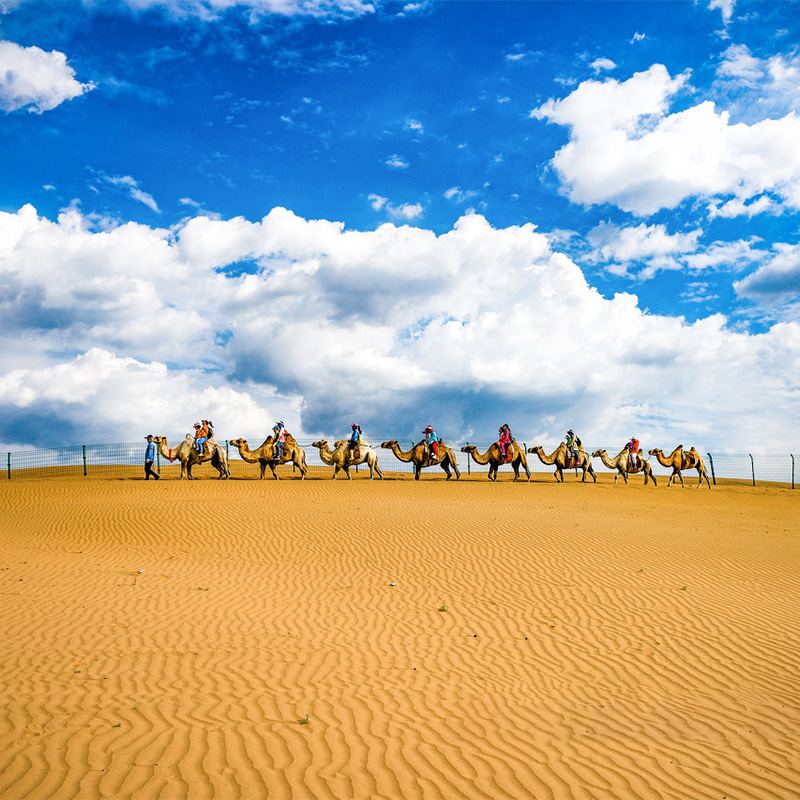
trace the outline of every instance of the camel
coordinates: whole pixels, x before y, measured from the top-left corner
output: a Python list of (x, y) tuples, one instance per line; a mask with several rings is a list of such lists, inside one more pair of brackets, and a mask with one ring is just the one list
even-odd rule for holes
[(348, 448), (349, 440), (344, 439), (334, 442), (334, 450), (330, 450), (328, 442), (324, 440), (313, 442), (312, 446), (319, 448), (321, 461), (326, 464), (334, 466), (333, 480), (337, 478), (340, 472), (344, 472), (348, 480), (352, 479), (348, 469), (352, 466), (366, 463), (370, 470), (370, 481), (377, 474), (379, 478), (383, 480), (383, 474), (377, 463), (377, 455), (372, 447), (366, 444), (359, 444), (359, 455), (357, 459), (352, 459)]
[(199, 455), (195, 447), (193, 438), (191, 434), (187, 434), (185, 439), (175, 448), (169, 448), (166, 436), (154, 436), (152, 440), (156, 443), (162, 457), (170, 461), (179, 460), (181, 464), (180, 479), (194, 480), (192, 473), (193, 465), (210, 461), (219, 474), (218, 479), (228, 479), (230, 475), (225, 449), (217, 442), (213, 436), (208, 438), (205, 444), (208, 448), (208, 454)]
[(629, 451), (625, 448), (613, 459), (609, 457), (605, 449), (598, 449), (592, 453), (592, 457), (600, 457), (604, 465), (608, 468), (617, 471), (615, 475), (615, 486), (619, 475), (623, 477), (626, 484), (628, 483), (627, 475), (644, 472), (644, 482), (646, 486), (648, 479), (652, 479), (654, 485), (657, 485), (656, 477), (652, 472), (649, 462), (640, 457), (640, 467), (632, 467), (630, 464)]
[(506, 461), (499, 442), (493, 443), (484, 454), (480, 454), (475, 446), (468, 445), (461, 448), (461, 452), (469, 453), (475, 462), (482, 465), (489, 464), (488, 477), (491, 481), (496, 481), (499, 468), (506, 463), (510, 463), (514, 471), (515, 481), (519, 479), (520, 465), (524, 470), (530, 482), (530, 472), (527, 461), (527, 457), (524, 449), (519, 447), (515, 439), (509, 447), (511, 457), (510, 461)]
[(306, 477), (307, 469), (305, 452), (292, 437), (288, 437), (284, 443), (280, 460), (274, 458), (275, 440), (271, 435), (255, 450), (250, 450), (246, 439), (241, 438), (233, 440), (229, 443), (237, 448), (240, 456), (247, 463), (260, 463), (260, 479), (264, 479), (266, 466), (269, 466), (275, 479), (280, 479), (274, 467), (292, 462), (301, 472), (301, 481)]
[(655, 455), (659, 463), (663, 466), (673, 468), (667, 484), (668, 488), (672, 484), (676, 475), (680, 480), (682, 485), (685, 489), (685, 484), (680, 471), (693, 468), (697, 470), (699, 477), (697, 488), (701, 486), (704, 478), (711, 489), (711, 485), (704, 461), (693, 446), (689, 451), (683, 451), (683, 445), (678, 445), (669, 456), (665, 456), (661, 449), (655, 448), (649, 451), (649, 455)]
[(554, 475), (557, 481), (564, 482), (563, 470), (568, 469), (583, 469), (582, 483), (586, 481), (586, 476), (588, 471), (596, 484), (597, 478), (589, 457), (581, 445), (579, 452), (577, 464), (572, 454), (568, 452), (566, 443), (562, 442), (552, 454), (546, 455), (541, 445), (528, 448), (528, 452), (537, 454), (542, 463), (550, 465), (555, 464), (556, 469)]
[(454, 453), (440, 441), (438, 444), (439, 460), (429, 460), (426, 456), (426, 445), (424, 441), (420, 441), (407, 452), (401, 451), (396, 440), (381, 443), (381, 448), (390, 449), (399, 460), (413, 463), (415, 480), (419, 480), (421, 470), (426, 467), (439, 465), (445, 471), (448, 481), (451, 477), (451, 467), (457, 479), (460, 479), (460, 472), (457, 466)]

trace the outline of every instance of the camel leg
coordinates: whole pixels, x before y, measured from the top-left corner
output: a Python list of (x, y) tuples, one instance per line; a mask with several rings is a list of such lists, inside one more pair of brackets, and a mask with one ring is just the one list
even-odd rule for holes
[(269, 462), (269, 465), (273, 475), (276, 480), (279, 480), (279, 477), (277, 473), (275, 468), (275, 464), (273, 462)]

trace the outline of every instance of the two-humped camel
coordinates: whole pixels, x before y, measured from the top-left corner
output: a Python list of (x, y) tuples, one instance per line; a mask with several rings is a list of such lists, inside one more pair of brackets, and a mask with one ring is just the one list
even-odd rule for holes
[(489, 465), (488, 478), (496, 482), (499, 468), (506, 463), (510, 463), (514, 471), (514, 481), (519, 479), (520, 465), (524, 470), (530, 482), (530, 472), (525, 451), (517, 445), (514, 439), (509, 447), (510, 459), (505, 459), (501, 445), (497, 442), (493, 443), (484, 454), (480, 454), (475, 446), (468, 445), (461, 448), (461, 452), (469, 453), (475, 462), (481, 465)]
[(685, 482), (680, 471), (694, 468), (698, 471), (699, 479), (696, 489), (701, 487), (704, 478), (711, 489), (711, 485), (704, 461), (694, 447), (687, 451), (683, 451), (683, 445), (679, 445), (669, 456), (665, 456), (662, 450), (658, 448), (651, 449), (648, 454), (655, 455), (661, 466), (671, 467), (673, 471), (669, 478), (667, 485), (669, 488), (676, 476), (680, 479), (683, 488), (685, 488)]
[(579, 449), (577, 464), (574, 458), (568, 451), (566, 443), (562, 442), (552, 454), (547, 455), (541, 446), (528, 447), (528, 452), (537, 454), (542, 463), (556, 466), (554, 474), (557, 481), (564, 482), (563, 471), (567, 469), (579, 469), (583, 470), (582, 482), (586, 481), (587, 471), (591, 476), (596, 484), (597, 478), (589, 457), (581, 445)]
[(445, 471), (448, 481), (451, 477), (451, 468), (457, 479), (461, 478), (453, 451), (440, 442), (438, 444), (439, 456), (438, 460), (428, 459), (426, 443), (422, 441), (413, 446), (411, 450), (403, 452), (395, 439), (381, 444), (382, 448), (390, 449), (398, 459), (406, 463), (413, 463), (415, 480), (419, 480), (421, 469), (431, 466), (440, 466)]
[(260, 479), (264, 479), (266, 467), (269, 466), (275, 479), (279, 479), (275, 467), (283, 464), (292, 463), (300, 470), (302, 480), (306, 477), (307, 469), (306, 458), (304, 449), (298, 445), (293, 438), (287, 438), (283, 445), (280, 461), (275, 458), (275, 441), (271, 435), (255, 450), (250, 450), (246, 439), (242, 438), (233, 440), (229, 443), (236, 447), (242, 460), (248, 463), (260, 463)]
[(212, 465), (219, 472), (218, 479), (229, 478), (230, 474), (225, 450), (212, 436), (207, 439), (206, 443), (210, 454), (201, 456), (197, 452), (192, 435), (188, 433), (186, 437), (176, 448), (169, 448), (166, 437), (161, 435), (154, 436), (153, 440), (157, 445), (161, 456), (171, 462), (176, 460), (180, 461), (181, 467), (180, 479), (194, 480), (192, 469), (193, 465), (210, 461)]
[(349, 449), (349, 440), (343, 439), (334, 442), (334, 450), (330, 450), (327, 440), (320, 440), (312, 443), (313, 447), (319, 448), (321, 461), (326, 464), (334, 466), (333, 480), (337, 478), (340, 472), (344, 472), (349, 481), (353, 478), (348, 471), (351, 466), (366, 463), (370, 471), (370, 481), (377, 474), (383, 480), (383, 474), (377, 463), (377, 455), (371, 446), (364, 444), (359, 444), (359, 455), (357, 459), (353, 459)]
[(612, 459), (608, 455), (606, 449), (598, 449), (592, 453), (592, 457), (600, 457), (604, 465), (609, 469), (618, 471), (615, 475), (615, 485), (620, 474), (623, 477), (626, 484), (628, 483), (627, 474), (644, 473), (644, 482), (646, 486), (648, 479), (652, 479), (653, 484), (657, 486), (656, 478), (648, 461), (640, 457), (640, 466), (636, 467), (631, 466), (629, 449), (624, 448), (617, 456)]

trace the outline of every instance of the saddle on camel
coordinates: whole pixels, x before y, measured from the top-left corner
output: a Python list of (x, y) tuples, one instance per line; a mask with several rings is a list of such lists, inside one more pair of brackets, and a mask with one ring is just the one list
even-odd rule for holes
[(681, 470), (687, 470), (692, 469), (697, 467), (698, 460), (698, 455), (696, 452), (688, 451), (682, 451), (682, 461)]
[(273, 450), (273, 461), (279, 464), (284, 464), (293, 460), (293, 447), (291, 446), (297, 445), (297, 441), (289, 432), (285, 430), (284, 437), (282, 442), (283, 446), (280, 451), (280, 457), (275, 456), (275, 447)]

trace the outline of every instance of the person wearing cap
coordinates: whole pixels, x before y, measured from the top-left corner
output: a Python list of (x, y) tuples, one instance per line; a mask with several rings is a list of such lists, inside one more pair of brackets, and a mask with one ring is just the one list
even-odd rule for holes
[(147, 444), (145, 455), (145, 480), (149, 480), (151, 476), (156, 480), (160, 480), (160, 475), (152, 469), (156, 456), (156, 446), (153, 440), (153, 434), (149, 434), (145, 437)]
[(350, 460), (356, 461), (360, 455), (359, 447), (362, 442), (362, 432), (360, 426), (356, 423), (352, 423), (351, 428), (352, 432), (348, 443), (349, 455)]
[(639, 440), (635, 437), (632, 436), (629, 442), (624, 446), (629, 452), (629, 463), (631, 468), (636, 469), (640, 468), (641, 464), (640, 454), (641, 450), (639, 446)]
[(429, 461), (431, 461), (430, 457), (430, 453), (433, 452), (433, 461), (438, 460), (438, 446), (439, 438), (431, 425), (428, 425), (422, 432), (425, 436), (425, 444), (429, 454)]
[(572, 453), (577, 463), (579, 456), (579, 448), (581, 444), (580, 440), (571, 428), (567, 432), (565, 437), (567, 449)]
[(209, 430), (206, 421), (203, 421), (203, 424), (197, 421), (194, 425), (195, 431), (195, 444), (198, 454), (202, 456), (204, 444), (209, 437)]

